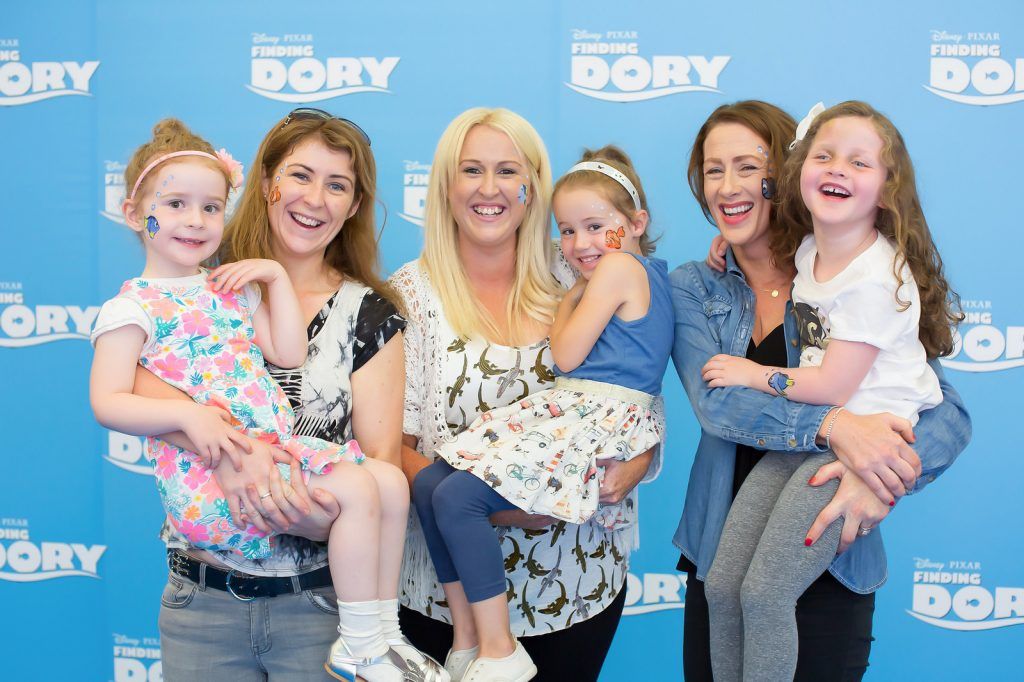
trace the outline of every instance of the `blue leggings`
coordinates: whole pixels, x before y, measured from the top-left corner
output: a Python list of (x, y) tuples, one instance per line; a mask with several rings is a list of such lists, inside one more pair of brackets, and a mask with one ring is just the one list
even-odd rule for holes
[(503, 556), (497, 535), (489, 520), (491, 513), (516, 508), (473, 474), (455, 469), (439, 457), (430, 465), (419, 472), (413, 482), (412, 497), (440, 583), (461, 582), (468, 600), (473, 604), (506, 592)]

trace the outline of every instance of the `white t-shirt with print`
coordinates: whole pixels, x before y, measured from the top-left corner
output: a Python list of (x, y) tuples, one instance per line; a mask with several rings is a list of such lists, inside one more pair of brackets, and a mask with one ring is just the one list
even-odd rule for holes
[(921, 306), (918, 287), (906, 263), (901, 270), (903, 285), (898, 288), (894, 270), (896, 251), (888, 239), (879, 233), (874, 243), (837, 275), (825, 282), (816, 281), (813, 272), (817, 251), (813, 234), (806, 237), (797, 251), (795, 261), (797, 271), (792, 296), (801, 338), (800, 366), (819, 366), (830, 339), (866, 343), (880, 349), (876, 359), (854, 395), (846, 402), (845, 407), (855, 414), (890, 412), (916, 423), (919, 411), (939, 405), (942, 396), (937, 377), (927, 363), (926, 352), (918, 337)]

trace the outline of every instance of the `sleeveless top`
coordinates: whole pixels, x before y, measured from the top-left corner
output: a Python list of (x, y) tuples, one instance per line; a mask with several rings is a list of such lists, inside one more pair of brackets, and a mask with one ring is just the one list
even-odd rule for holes
[(569, 372), (562, 372), (555, 366), (555, 375), (602, 382), (625, 387), (652, 395), (661, 395), (663, 376), (671, 353), (674, 335), (674, 315), (666, 264), (665, 260), (632, 254), (646, 269), (650, 291), (650, 304), (646, 315), (635, 320), (625, 321), (614, 314), (589, 354), (580, 366)]

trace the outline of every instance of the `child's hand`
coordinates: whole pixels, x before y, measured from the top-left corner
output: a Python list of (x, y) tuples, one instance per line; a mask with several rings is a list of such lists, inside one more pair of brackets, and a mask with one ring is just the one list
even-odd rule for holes
[(713, 270), (720, 272), (724, 272), (726, 263), (725, 256), (728, 244), (720, 233), (713, 238), (705, 263)]
[(719, 354), (712, 357), (702, 368), (702, 377), (711, 388), (730, 386), (740, 386), (757, 387), (766, 368), (745, 358), (723, 354)]
[(268, 259), (248, 259), (222, 265), (209, 273), (208, 279), (213, 282), (213, 290), (218, 291), (224, 291), (237, 290), (254, 281), (260, 281), (270, 284), (282, 276), (286, 276), (283, 266), (276, 261)]
[(195, 447), (194, 453), (201, 457), (205, 466), (209, 469), (217, 469), (223, 453), (227, 455), (235, 471), (242, 471), (241, 451), (251, 452), (251, 445), (245, 435), (233, 428), (231, 415), (226, 411), (218, 407), (206, 406), (195, 403), (186, 403), (182, 401), (180, 404), (183, 411), (180, 428), (192, 442)]

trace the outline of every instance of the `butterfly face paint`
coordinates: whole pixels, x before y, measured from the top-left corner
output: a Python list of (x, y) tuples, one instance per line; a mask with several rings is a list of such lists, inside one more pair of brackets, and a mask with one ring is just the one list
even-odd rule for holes
[(518, 199), (520, 203), (525, 205), (527, 203), (528, 189), (526, 184), (521, 184), (519, 188)]

